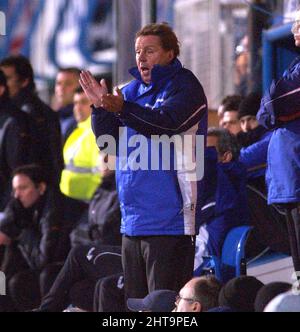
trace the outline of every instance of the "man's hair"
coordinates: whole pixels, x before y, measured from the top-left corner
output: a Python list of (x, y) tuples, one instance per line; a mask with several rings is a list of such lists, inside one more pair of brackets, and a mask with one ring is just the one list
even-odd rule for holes
[(5, 88), (5, 92), (4, 93), (1, 97), (2, 100), (4, 101), (8, 100), (9, 96), (9, 93), (7, 84), (7, 80), (4, 73), (0, 69), (0, 86), (3, 86)]
[(75, 94), (80, 94), (84, 93), (84, 91), (82, 87), (81, 86), (77, 88), (76, 89), (74, 93)]
[(239, 110), (239, 106), (243, 99), (242, 96), (238, 95), (227, 95), (221, 102), (222, 107), (223, 105), (223, 113), (225, 113), (227, 111), (237, 111)]
[(145, 26), (139, 31), (136, 34), (136, 39), (141, 36), (147, 36), (151, 35), (159, 37), (161, 42), (162, 48), (167, 51), (172, 50), (174, 51), (174, 55), (175, 57), (179, 56), (180, 53), (179, 42), (176, 35), (172, 29), (167, 23), (163, 22), (164, 23), (152, 23)]
[(29, 164), (31, 165), (27, 165), (21, 166), (17, 168), (13, 171), (12, 177), (16, 176), (17, 175), (24, 175), (28, 177), (37, 187), (41, 182), (48, 183), (48, 181), (46, 173), (42, 167), (36, 164)]
[(24, 81), (28, 79), (29, 83), (28, 82), (28, 87), (32, 92), (35, 91), (34, 73), (30, 61), (25, 56), (19, 55), (12, 55), (1, 60), (0, 65), (2, 67), (12, 67), (14, 68), (17, 75), (21, 81)]
[(211, 275), (207, 275), (209, 276), (204, 276), (198, 277), (196, 283), (195, 281), (194, 290), (194, 299), (200, 302), (200, 303), (202, 307), (202, 311), (206, 311), (210, 309), (218, 306), (218, 299), (219, 293), (222, 287), (222, 285), (220, 281), (215, 277)]
[(237, 138), (227, 130), (222, 128), (210, 127), (208, 130), (207, 135), (209, 136), (213, 136), (218, 138), (217, 149), (220, 155), (224, 155), (227, 152), (231, 152), (233, 161), (238, 160), (239, 156), (240, 148)]
[(81, 72), (81, 70), (79, 68), (75, 67), (62, 67), (58, 69), (58, 73), (68, 73), (73, 74), (79, 77)]

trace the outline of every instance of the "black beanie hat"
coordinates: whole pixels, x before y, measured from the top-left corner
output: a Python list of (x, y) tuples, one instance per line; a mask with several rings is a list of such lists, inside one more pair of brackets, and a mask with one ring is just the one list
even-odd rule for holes
[(255, 301), (255, 312), (263, 312), (268, 303), (274, 298), (278, 295), (286, 292), (292, 288), (292, 285), (288, 283), (284, 282), (273, 282), (263, 286), (258, 292)]
[(241, 276), (232, 279), (225, 284), (222, 288), (219, 294), (219, 306), (226, 306), (240, 312), (254, 312), (254, 304), (256, 297), (258, 291), (264, 284), (256, 278), (252, 276)]
[(239, 106), (238, 116), (240, 120), (242, 117), (251, 115), (252, 116), (256, 116), (260, 108), (261, 98), (262, 98), (261, 94), (254, 92), (251, 93), (243, 99)]

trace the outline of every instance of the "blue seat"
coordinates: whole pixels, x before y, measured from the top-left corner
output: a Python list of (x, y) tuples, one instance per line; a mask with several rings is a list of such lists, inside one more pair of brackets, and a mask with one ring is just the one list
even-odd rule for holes
[(246, 275), (246, 266), (245, 247), (248, 235), (250, 231), (253, 227), (249, 226), (239, 226), (231, 229), (228, 233), (225, 239), (222, 249), (222, 253), (221, 258), (214, 256), (204, 257), (205, 265), (204, 271), (210, 274), (214, 274), (218, 279), (224, 283), (233, 278), (242, 275)]

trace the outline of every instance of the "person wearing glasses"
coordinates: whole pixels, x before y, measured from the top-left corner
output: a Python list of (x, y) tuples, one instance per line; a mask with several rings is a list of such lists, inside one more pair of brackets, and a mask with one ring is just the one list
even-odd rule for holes
[[(274, 129), (269, 145), (268, 152), (268, 166), (266, 174), (266, 181), (268, 188), (268, 204), (281, 204), (286, 210), (289, 239), (295, 271), (300, 271), (300, 225), (299, 214), (300, 192), (300, 87), (300, 56), (289, 67), (278, 81), (273, 81), (268, 92), (265, 95), (262, 100), (259, 112), (257, 116), (259, 123), (269, 129)], [(296, 18), (292, 28), (296, 46), (300, 47), (300, 7), (296, 13)]]
[(213, 276), (209, 275), (210, 276), (203, 276), (192, 279), (185, 284), (180, 291), (176, 298), (175, 307), (173, 312), (204, 312), (216, 307), (218, 307), (218, 299), (219, 293), (222, 287), (221, 282)]

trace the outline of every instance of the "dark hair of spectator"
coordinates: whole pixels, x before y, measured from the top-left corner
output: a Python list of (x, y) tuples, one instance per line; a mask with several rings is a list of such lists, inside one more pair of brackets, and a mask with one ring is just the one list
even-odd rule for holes
[(223, 105), (223, 113), (227, 111), (238, 111), (239, 109), (240, 103), (241, 103), (243, 99), (242, 96), (238, 95), (228, 95), (221, 101), (221, 105)]
[(21, 166), (15, 169), (12, 176), (13, 177), (17, 175), (24, 175), (28, 177), (37, 187), (41, 182), (48, 183), (47, 175), (41, 166), (34, 164), (29, 164), (31, 165), (27, 165)]
[(202, 311), (206, 311), (210, 309), (218, 306), (218, 299), (219, 293), (222, 287), (222, 285), (220, 281), (213, 276), (209, 275), (208, 276), (204, 276), (200, 277), (199, 278), (195, 284), (194, 289), (194, 300), (199, 301), (202, 307)]
[(139, 31), (136, 34), (136, 39), (141, 36), (145, 36), (152, 35), (160, 37), (162, 48), (167, 51), (173, 50), (174, 51), (174, 55), (175, 57), (179, 56), (180, 53), (179, 42), (176, 35), (172, 29), (167, 23), (163, 22), (164, 23), (152, 23), (145, 26)]
[(231, 152), (232, 156), (232, 160), (234, 161), (238, 160), (240, 151), (240, 147), (237, 138), (233, 135), (227, 130), (222, 128), (210, 127), (207, 134), (209, 136), (213, 136), (218, 138), (217, 148), (219, 155), (223, 155), (227, 152)]
[(7, 101), (9, 98), (9, 93), (8, 89), (7, 82), (5, 75), (3, 72), (3, 71), (0, 70), (0, 86), (3, 86), (5, 88), (5, 92), (4, 93), (1, 97), (1, 98), (3, 101)]
[(24, 81), (28, 79), (28, 84), (27, 88), (32, 92), (36, 91), (35, 90), (34, 74), (33, 69), (30, 62), (25, 56), (20, 55), (16, 55), (14, 56), (10, 56), (5, 58), (1, 60), (0, 65), (2, 67), (13, 67), (20, 81)]

